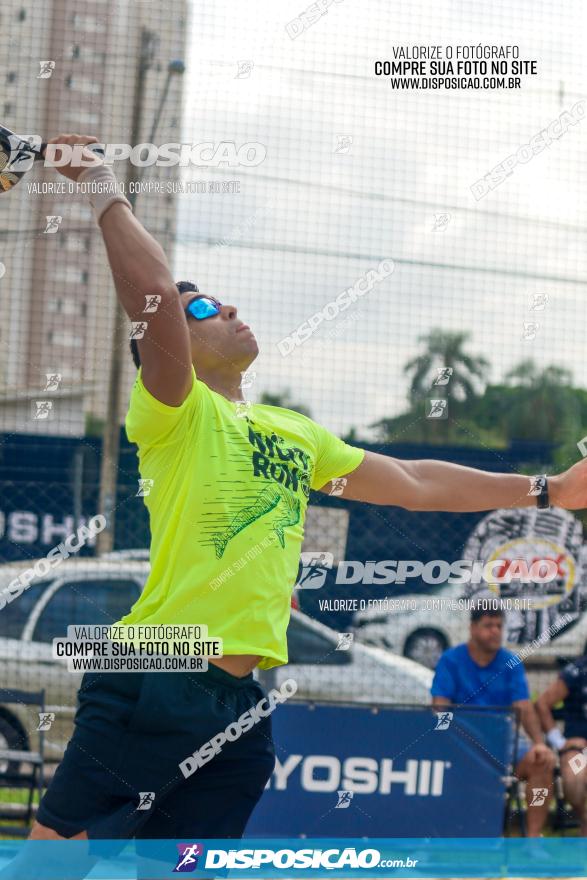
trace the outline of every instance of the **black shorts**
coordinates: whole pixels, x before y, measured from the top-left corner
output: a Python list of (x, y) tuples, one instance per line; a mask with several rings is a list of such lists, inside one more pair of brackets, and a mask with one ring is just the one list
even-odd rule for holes
[(566, 739), (577, 738), (587, 739), (587, 726), (583, 720), (577, 721), (572, 720), (566, 722), (564, 728), (564, 735)]
[(186, 777), (178, 765), (263, 699), (266, 693), (251, 674), (240, 679), (211, 664), (207, 672), (86, 673), (80, 686), (74, 733), (39, 808), (37, 820), (66, 838), (86, 830), (89, 838), (106, 839), (241, 838), (253, 808), (261, 796), (275, 763), (270, 716), (261, 719), (233, 741), (227, 740), (217, 754)]

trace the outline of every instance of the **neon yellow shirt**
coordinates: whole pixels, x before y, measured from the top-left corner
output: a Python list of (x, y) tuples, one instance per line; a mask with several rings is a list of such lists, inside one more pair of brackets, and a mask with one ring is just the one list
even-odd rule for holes
[(119, 624), (182, 624), (207, 625), (209, 638), (222, 638), (224, 655), (249, 654), (262, 656), (261, 669), (287, 663), (286, 631), (289, 620), (291, 593), (297, 577), (305, 514), (311, 489), (319, 489), (331, 480), (353, 471), (362, 461), (365, 450), (349, 445), (309, 418), (286, 408), (257, 404), (239, 406), (210, 389), (193, 374), (193, 387), (181, 407), (171, 407), (157, 400), (144, 387), (140, 369), (131, 394), (126, 423), (128, 439), (137, 445), (145, 503), (149, 511), (151, 534), (151, 570), (142, 595)]

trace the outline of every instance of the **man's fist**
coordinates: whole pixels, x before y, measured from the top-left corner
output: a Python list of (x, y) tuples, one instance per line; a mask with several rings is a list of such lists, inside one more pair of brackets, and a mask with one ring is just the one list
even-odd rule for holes
[[(103, 164), (103, 159), (94, 152), (85, 147), (89, 144), (98, 143), (98, 138), (91, 136), (85, 136), (78, 134), (61, 134), (48, 141), (45, 153), (47, 164), (53, 166), (62, 174), (76, 183), (79, 176), (84, 169), (91, 166)], [(59, 145), (50, 149), (49, 145)]]
[(543, 765), (551, 769), (554, 768), (556, 761), (554, 754), (545, 744), (541, 743), (539, 744), (534, 744), (528, 754), (530, 761), (535, 764)]
[(549, 485), (553, 489), (549, 492), (551, 505), (560, 507), (570, 510), (579, 510), (587, 508), (587, 458), (575, 464), (567, 470), (549, 479)]

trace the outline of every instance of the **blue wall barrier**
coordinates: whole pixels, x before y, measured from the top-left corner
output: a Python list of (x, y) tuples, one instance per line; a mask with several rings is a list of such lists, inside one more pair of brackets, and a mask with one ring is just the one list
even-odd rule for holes
[(272, 718), (277, 760), (273, 776), (247, 827), (247, 836), (368, 837), (498, 837), (503, 831), (506, 786), (505, 781), (513, 755), (515, 723), (512, 711), (481, 708), (454, 708), (443, 718), (430, 708), (381, 708), (296, 704), (282, 705)]

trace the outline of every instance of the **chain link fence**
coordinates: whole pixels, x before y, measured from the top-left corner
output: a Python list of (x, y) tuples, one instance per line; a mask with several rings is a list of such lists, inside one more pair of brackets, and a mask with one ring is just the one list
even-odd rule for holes
[[(587, 454), (586, 256), (584, 44), (571, 25), (584, 11), (575, 1), (562, 22), (556, 5), (506, 10), (503, 3), (472, 13), (499, 46), (519, 35), (519, 57), (537, 65), (516, 87), (432, 88), (378, 74), (375, 60), (388, 61), (397, 33), (407, 41), (462, 45), (460, 12), (446, 3), (431, 11), (422, 0), (404, 9), (338, 2), (316, 19), (285, 4), (175, 3), (171, 9), (146, 0), (49, 1), (7, 0), (0, 14), (1, 110), (9, 146), (0, 166), (0, 295), (0, 580), (4, 587), (33, 567), (27, 588), (6, 593), (0, 611), (0, 676), (5, 687), (46, 691), (47, 759), (58, 761), (69, 736), (79, 679), (52, 656), (51, 641), (73, 623), (113, 623), (137, 600), (148, 573), (150, 533), (135, 449), (122, 428), (135, 371), (129, 352), (129, 323), (118, 311), (103, 241), (86, 199), (40, 160), (12, 178), (10, 151), (68, 132), (93, 135), (110, 150), (115, 172), (133, 196), (135, 214), (163, 246), (175, 280), (186, 279), (235, 308), (257, 333), (262, 353), (247, 375), (246, 399), (303, 412), (352, 444), (402, 459), (440, 459), (498, 472), (557, 472)], [(428, 703), (432, 670), (442, 650), (467, 639), (470, 598), (482, 588), (508, 602), (507, 642), (541, 673), (534, 688), (543, 687), (560, 657), (581, 655), (587, 647), (583, 515), (552, 511), (539, 521), (520, 510), (482, 514), (419, 513), (352, 502), (315, 492), (310, 499), (289, 635), (290, 665), (267, 676), (268, 684), (295, 675), (302, 699), (389, 704)], [(33, 709), (0, 705), (0, 747), (30, 748), (38, 731)], [(100, 554), (93, 535), (65, 563), (33, 570), (61, 542), (104, 512), (109, 534)], [(501, 586), (472, 566), (502, 559), (502, 576), (517, 561), (549, 560), (555, 568), (548, 583), (531, 582), (518, 571)], [(165, 144), (179, 160), (159, 162)]]

